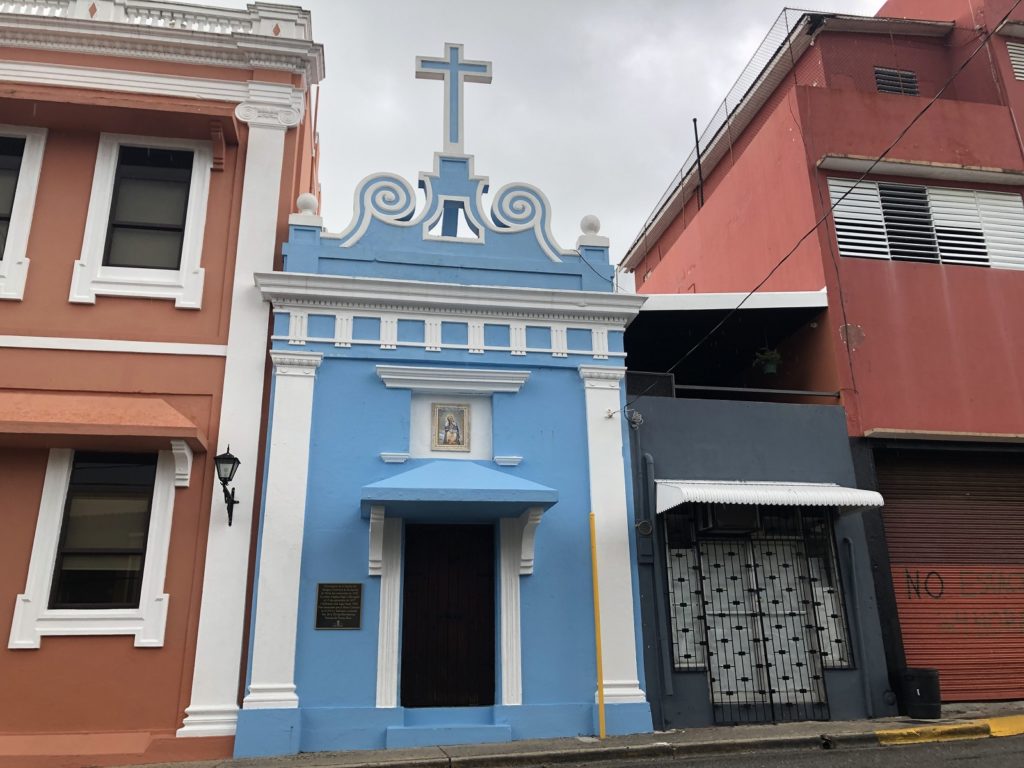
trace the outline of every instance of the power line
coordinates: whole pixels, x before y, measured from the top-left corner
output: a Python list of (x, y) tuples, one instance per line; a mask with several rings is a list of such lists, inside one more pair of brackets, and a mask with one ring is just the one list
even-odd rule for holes
[[(992, 37), (1024, 0), (1016, 0), (1010, 8), (1000, 19), (981, 39), (979, 44), (922, 108), (845, 192), (836, 199), (808, 231), (800, 237), (794, 246), (778, 261), (761, 281), (706, 334), (672, 365), (665, 371), (670, 374), (716, 333), (778, 270), (797, 250), (828, 218), (839, 204), (858, 187), (875, 168), (897, 145), (917, 122), (923, 117), (953, 82), (966, 68), (974, 58), (987, 44)], [(656, 386), (658, 382), (653, 382), (625, 405), (622, 411), (631, 406)]]

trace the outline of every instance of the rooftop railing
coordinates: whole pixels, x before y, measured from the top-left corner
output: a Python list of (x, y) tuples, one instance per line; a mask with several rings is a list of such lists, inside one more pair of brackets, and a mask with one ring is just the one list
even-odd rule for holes
[(224, 9), (163, 0), (24, 0), (17, 2), (0, 0), (0, 14), (8, 14), (56, 18), (68, 18), (120, 23), (150, 28), (230, 35), (256, 35), (289, 39), (311, 40), (309, 14), (301, 8), (260, 2), (250, 4), (244, 9)]

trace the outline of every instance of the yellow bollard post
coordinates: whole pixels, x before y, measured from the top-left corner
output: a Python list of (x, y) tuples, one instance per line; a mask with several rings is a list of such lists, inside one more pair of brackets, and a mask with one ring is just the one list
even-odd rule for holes
[(592, 575), (594, 609), (597, 686), (599, 725), (599, 738), (603, 740), (606, 736), (605, 705), (604, 699), (603, 670), (598, 575), (598, 563), (597, 556), (595, 515), (592, 511), (589, 516), (591, 547)]

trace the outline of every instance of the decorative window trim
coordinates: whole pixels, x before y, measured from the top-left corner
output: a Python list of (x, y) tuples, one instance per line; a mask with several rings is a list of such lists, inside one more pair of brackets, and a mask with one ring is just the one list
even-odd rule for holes
[(497, 392), (516, 393), (530, 377), (530, 371), (518, 370), (480, 369), (377, 365), (377, 374), (387, 388), (410, 389), (417, 392), (455, 394), (470, 394), (489, 395)]
[[(99, 295), (174, 300), (178, 309), (201, 309), (205, 270), (200, 266), (202, 254), (213, 154), (210, 142), (193, 140), (102, 133), (100, 138), (80, 260), (74, 263), (69, 302), (94, 304)], [(130, 146), (190, 150), (194, 155), (180, 265), (178, 270), (104, 266), (103, 260), (119, 150), (122, 145)]]
[[(499, 615), (501, 706), (514, 706), (523, 704), (520, 578), (534, 573), (536, 531), (543, 516), (543, 507), (531, 507), (516, 518), (502, 518), (499, 523), (499, 573), (500, 595)], [(387, 518), (385, 505), (371, 506), (369, 534), (369, 576), (381, 576), (380, 593), (376, 696), (376, 707), (390, 708), (399, 706), (399, 657), (402, 604), (402, 543), (403, 521), (399, 518)]]
[(12, 209), (11, 221), (4, 250), (4, 257), (0, 261), (0, 299), (22, 300), (30, 261), (27, 256), (27, 248), (31, 227), (47, 132), (45, 128), (25, 127), (0, 124), (0, 136), (23, 138), (25, 143)]
[(176, 487), (187, 487), (191, 466), (191, 452), (183, 442), (174, 440), (168, 450), (161, 450), (158, 455), (139, 608), (126, 609), (48, 609), (55, 562), (75, 451), (56, 447), (50, 450), (44, 481), (25, 590), (16, 597), (13, 619), (8, 647), (12, 649), (39, 649), (42, 636), (134, 635), (136, 647), (163, 647), (169, 596), (164, 593), (164, 588)]

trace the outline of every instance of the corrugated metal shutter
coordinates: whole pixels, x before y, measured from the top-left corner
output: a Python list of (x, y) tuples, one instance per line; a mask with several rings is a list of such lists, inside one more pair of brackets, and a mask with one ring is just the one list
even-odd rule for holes
[(884, 516), (898, 610), (908, 666), (938, 668), (943, 701), (1024, 699), (1024, 456), (985, 452), (961, 453), (908, 451), (875, 454), (880, 490), (885, 499)]

